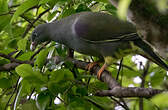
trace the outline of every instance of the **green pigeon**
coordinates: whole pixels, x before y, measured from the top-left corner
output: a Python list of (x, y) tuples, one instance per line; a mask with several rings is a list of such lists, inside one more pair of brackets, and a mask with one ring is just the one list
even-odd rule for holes
[(106, 68), (113, 63), (125, 56), (131, 54), (138, 54), (143, 56), (157, 64), (163, 68), (167, 70), (168, 70), (168, 66), (164, 62), (154, 50), (150, 44), (142, 39), (137, 32), (137, 31), (134, 25), (127, 21), (123, 21), (114, 16), (113, 16), (109, 14), (98, 12), (80, 12), (51, 23), (41, 24), (36, 27), (32, 33), (31, 40), (32, 40), (31, 49), (33, 50), (39, 44), (46, 41), (54, 41), (65, 45), (70, 48), (71, 48), (80, 53), (92, 56), (101, 57), (99, 58), (104, 58), (104, 64), (101, 68), (97, 74), (98, 79), (100, 79), (101, 75), (105, 68)]

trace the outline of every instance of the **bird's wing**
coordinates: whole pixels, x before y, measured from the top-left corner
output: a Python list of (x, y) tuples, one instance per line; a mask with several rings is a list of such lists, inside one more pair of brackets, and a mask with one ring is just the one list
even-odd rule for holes
[(131, 23), (124, 21), (122, 21), (115, 17), (108, 14), (102, 13), (83, 13), (78, 17), (74, 27), (76, 29), (74, 29), (76, 33), (79, 38), (89, 42), (96, 43), (111, 42), (121, 40), (132, 40), (137, 39), (139, 38), (136, 33), (136, 29)]

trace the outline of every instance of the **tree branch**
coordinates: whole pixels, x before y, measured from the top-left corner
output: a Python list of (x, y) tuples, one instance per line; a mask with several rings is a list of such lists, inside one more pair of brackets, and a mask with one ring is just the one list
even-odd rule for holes
[[(115, 80), (108, 71), (104, 71), (101, 76), (101, 81), (106, 82), (110, 90), (105, 90), (97, 92), (95, 95), (102, 96), (107, 96), (124, 97), (140, 97), (149, 98), (164, 91), (164, 90), (155, 89), (149, 88), (130, 87), (121, 87), (119, 83)], [(57, 56), (56, 55), (53, 59), (56, 64), (58, 64), (60, 62), (65, 61), (69, 61), (73, 63), (76, 67), (81, 69), (86, 70), (86, 66), (90, 63), (82, 61), (73, 59), (71, 58), (67, 58), (65, 59), (61, 57)], [(92, 68), (91, 72), (93, 72), (95, 76), (96, 75), (100, 68), (98, 65), (96, 65)]]

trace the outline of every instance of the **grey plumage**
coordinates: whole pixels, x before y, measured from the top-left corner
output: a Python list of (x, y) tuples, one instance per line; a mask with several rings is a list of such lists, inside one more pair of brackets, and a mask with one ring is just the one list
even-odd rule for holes
[(150, 45), (141, 39), (137, 33), (136, 30), (135, 26), (128, 22), (119, 20), (118, 18), (105, 13), (81, 12), (62, 19), (56, 22), (39, 25), (33, 32), (32, 37), (32, 41), (37, 43), (33, 44), (36, 45), (42, 42), (49, 40), (51, 40), (64, 44), (78, 52), (89, 55), (93, 56), (102, 57), (105, 59), (105, 64), (109, 65), (113, 62), (129, 54), (138, 54), (142, 55), (151, 60), (160, 66), (167, 70), (168, 70), (168, 67), (157, 54)]

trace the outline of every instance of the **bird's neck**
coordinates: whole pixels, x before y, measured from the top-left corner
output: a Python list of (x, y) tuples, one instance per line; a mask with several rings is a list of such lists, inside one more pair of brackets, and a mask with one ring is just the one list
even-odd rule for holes
[(68, 41), (72, 40), (73, 36), (72, 38), (73, 35), (71, 29), (72, 29), (71, 26), (72, 28), (72, 23), (74, 23), (70, 20), (66, 19), (62, 19), (62, 20), (56, 22), (50, 23), (50, 30), (51, 30), (53, 31), (49, 33), (51, 33), (50, 37), (51, 35), (51, 40), (53, 40), (59, 43), (61, 43), (67, 45), (68, 45), (67, 42)]
[(49, 36), (51, 40), (55, 41), (59, 43), (62, 43), (63, 40), (61, 36), (61, 29), (59, 28), (59, 24), (58, 23), (60, 22), (56, 22), (52, 23), (49, 23), (49, 29), (50, 33), (49, 31), (50, 35)]

